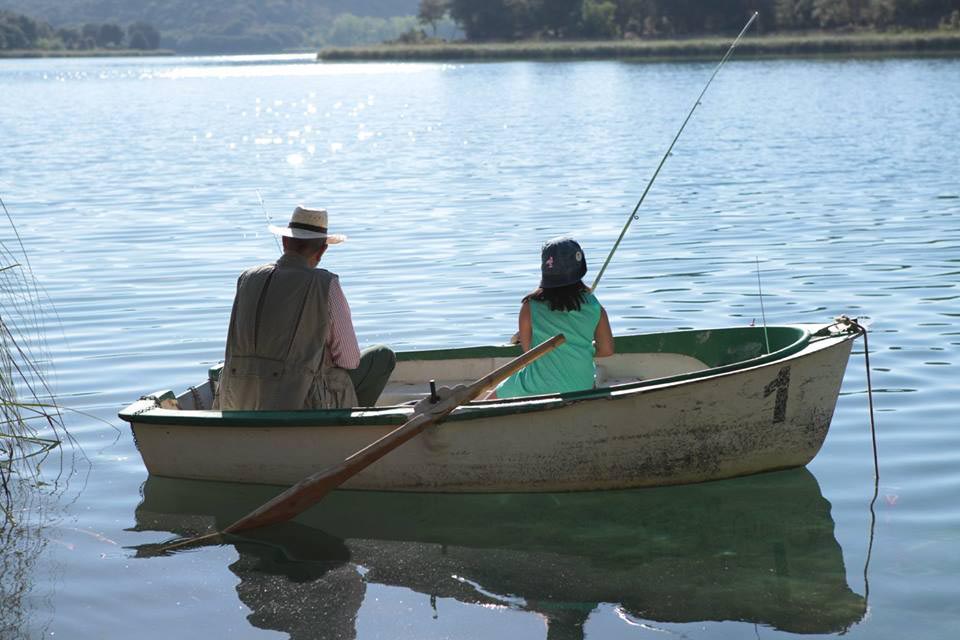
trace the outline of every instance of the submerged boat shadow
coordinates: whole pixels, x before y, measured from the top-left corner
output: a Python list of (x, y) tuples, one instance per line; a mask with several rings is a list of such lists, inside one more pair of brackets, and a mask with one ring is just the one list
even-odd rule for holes
[[(240, 579), (237, 595), (253, 611), (248, 620), (257, 627), (285, 631), (293, 637), (355, 637), (355, 621), (368, 584), (399, 586), (436, 598), (453, 598), (466, 603), (498, 604), (543, 615), (549, 623), (548, 637), (583, 637), (583, 625), (593, 609), (602, 602), (617, 605), (625, 616), (655, 622), (743, 621), (795, 633), (834, 633), (846, 630), (865, 616), (866, 600), (849, 587), (841, 548), (835, 537), (831, 509), (812, 473), (803, 468), (710, 483), (649, 489), (563, 494), (426, 494), (338, 491), (294, 521), (231, 540), (241, 556), (230, 568)], [(279, 492), (277, 487), (149, 477), (143, 488), (143, 499), (136, 512), (137, 531), (157, 530), (192, 535), (222, 528)]]

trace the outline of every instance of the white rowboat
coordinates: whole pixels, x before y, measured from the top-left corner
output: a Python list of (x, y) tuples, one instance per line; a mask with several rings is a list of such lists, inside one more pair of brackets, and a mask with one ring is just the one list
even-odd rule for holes
[[(818, 452), (827, 434), (853, 341), (862, 332), (857, 325), (843, 322), (838, 324), (712, 329), (621, 336), (616, 339), (616, 355), (599, 361), (597, 388), (579, 392), (474, 402), (453, 411), (442, 424), (430, 428), (343, 484), (346, 489), (433, 492), (539, 492), (595, 490), (693, 483), (806, 465)], [(519, 347), (493, 346), (398, 353), (398, 364), (377, 407), (312, 411), (226, 412), (210, 410), (218, 376), (216, 367), (206, 382), (177, 396), (168, 391), (145, 396), (119, 413), (130, 424), (147, 469), (153, 475), (177, 478), (289, 485), (325, 467), (341, 461), (412, 417), (410, 402), (427, 395), (427, 379), (448, 385), (475, 380), (519, 354)]]

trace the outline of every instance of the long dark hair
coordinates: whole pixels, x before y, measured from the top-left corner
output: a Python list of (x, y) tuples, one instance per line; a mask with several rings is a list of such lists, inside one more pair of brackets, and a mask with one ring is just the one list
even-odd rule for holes
[(586, 300), (585, 294), (590, 291), (581, 280), (572, 284), (559, 287), (539, 288), (524, 297), (523, 301), (534, 300), (549, 303), (551, 311), (579, 311)]

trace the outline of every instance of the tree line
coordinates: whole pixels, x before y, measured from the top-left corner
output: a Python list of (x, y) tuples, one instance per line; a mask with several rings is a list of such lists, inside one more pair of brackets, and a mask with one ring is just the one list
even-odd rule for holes
[(31, 18), (8, 11), (0, 11), (0, 49), (70, 49), (117, 48), (150, 49), (160, 47), (185, 52), (247, 53), (313, 49), (329, 45), (371, 44), (391, 40), (416, 40), (431, 37), (450, 39), (463, 36), (472, 41), (532, 39), (611, 39), (641, 37), (675, 37), (736, 32), (752, 11), (759, 11), (759, 33), (822, 29), (839, 30), (960, 28), (960, 0), (206, 0), (72, 0), (3, 0), (4, 6), (38, 17)]
[(125, 28), (117, 24), (109, 23), (96, 24), (90, 23), (77, 27), (65, 27), (55, 28), (46, 22), (8, 11), (0, 11), (0, 50), (73, 50), (77, 51), (114, 48), (121, 49), (153, 50), (159, 48), (160, 34), (152, 25), (142, 22), (135, 22)]
[[(357, 44), (374, 44), (392, 40), (417, 28), (417, 18), (412, 15), (384, 18), (343, 13), (333, 17), (327, 16), (313, 24), (258, 23), (255, 16), (227, 12), (219, 23), (200, 25), (193, 29), (163, 32), (163, 46), (173, 50), (189, 52), (246, 53), (309, 49), (327, 45), (346, 46)], [(161, 47), (161, 33), (149, 23), (135, 22), (124, 28), (114, 22), (85, 24), (78, 27), (53, 27), (48, 22), (0, 9), (0, 50), (53, 50), (136, 49), (151, 50)], [(441, 35), (451, 35), (454, 31), (451, 21), (446, 18)]]
[(202, 0), (63, 0), (0, 0), (0, 7), (45, 20), (54, 25), (93, 23), (112, 23), (125, 24), (141, 21), (153, 24), (164, 34), (201, 25), (208, 27), (226, 26), (232, 19), (263, 27), (274, 25), (300, 25), (309, 28), (322, 22), (329, 22), (340, 14), (349, 13), (359, 17), (371, 17), (386, 18), (415, 15), (418, 0)]
[(0, 6), (59, 26), (92, 23), (126, 24), (140, 21), (154, 25), (162, 34), (161, 46), (165, 49), (194, 53), (270, 53), (291, 50), (312, 50), (325, 45), (369, 44), (391, 39), (417, 25), (415, 14), (418, 0), (202, 0), (44, 0), (0, 0)]
[(463, 30), (468, 40), (510, 40), (536, 38), (605, 38), (679, 36), (727, 33), (738, 30), (754, 11), (759, 11), (758, 26), (761, 33), (823, 29), (841, 30), (909, 28), (913, 29), (960, 28), (960, 0), (420, 0), (418, 15), (421, 25), (432, 26), (447, 15)]

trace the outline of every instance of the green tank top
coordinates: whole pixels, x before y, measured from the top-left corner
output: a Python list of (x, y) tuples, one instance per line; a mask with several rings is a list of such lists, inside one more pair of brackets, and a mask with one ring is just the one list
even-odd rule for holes
[(585, 294), (585, 300), (579, 311), (551, 311), (548, 302), (529, 300), (532, 325), (532, 347), (559, 333), (564, 333), (566, 342), (513, 375), (498, 386), (496, 393), (498, 398), (506, 398), (583, 390), (592, 388), (594, 384), (595, 368), (594, 361), (595, 349), (593, 343), (596, 328), (601, 315), (601, 305), (593, 294)]

